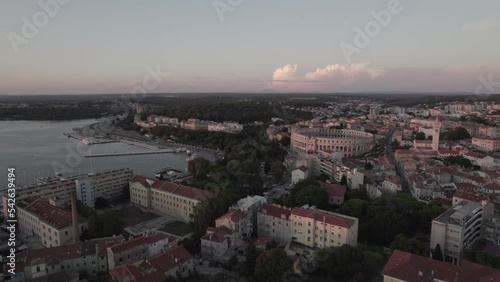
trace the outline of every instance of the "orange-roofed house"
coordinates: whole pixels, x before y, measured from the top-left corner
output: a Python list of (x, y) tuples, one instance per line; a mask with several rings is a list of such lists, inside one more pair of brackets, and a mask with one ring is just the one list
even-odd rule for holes
[(395, 250), (386, 264), (382, 272), (384, 278), (383, 282), (426, 282), (430, 281), (441, 282), (474, 282), (499, 281), (500, 277), (500, 272), (499, 270), (464, 261), (462, 265), (458, 266), (405, 252), (397, 250)]

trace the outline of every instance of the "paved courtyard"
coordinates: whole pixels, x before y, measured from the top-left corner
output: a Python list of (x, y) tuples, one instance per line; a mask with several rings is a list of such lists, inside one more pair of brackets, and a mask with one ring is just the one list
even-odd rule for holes
[(154, 230), (158, 230), (175, 221), (176, 220), (172, 217), (166, 216), (163, 216), (153, 219), (131, 226), (125, 228), (125, 231), (132, 235), (133, 236), (139, 236), (143, 234), (144, 232)]

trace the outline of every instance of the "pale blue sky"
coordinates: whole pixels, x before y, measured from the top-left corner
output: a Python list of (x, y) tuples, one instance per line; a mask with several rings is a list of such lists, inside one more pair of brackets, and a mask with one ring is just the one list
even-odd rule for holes
[[(353, 55), (349, 64), (339, 46), (343, 41), (354, 46), (355, 26), (363, 29), (373, 18), (370, 12), (386, 9), (390, 0), (352, 1), (320, 0), (243, 0), (220, 18), (211, 0), (144, 1), (120, 0), (104, 0), (69, 1), (26, 43), (19, 43), (17, 55), (9, 39), (9, 32), (22, 36), (23, 16), (32, 21), (35, 13), (43, 11), (37, 1), (0, 0), (0, 53), (0, 94), (13, 94), (116, 93), (128, 92), (147, 75), (146, 66), (158, 66), (171, 75), (150, 92), (203, 92), (226, 91), (251, 92), (272, 89), (276, 91), (313, 91), (324, 92), (347, 91), (474, 91), (478, 75), (493, 74), (500, 82), (500, 17), (500, 1), (472, 1), (460, 0), (420, 1), (400, 0), (402, 11), (391, 19), (361, 52)], [(217, 0), (221, 3), (228, 3), (232, 0)]]

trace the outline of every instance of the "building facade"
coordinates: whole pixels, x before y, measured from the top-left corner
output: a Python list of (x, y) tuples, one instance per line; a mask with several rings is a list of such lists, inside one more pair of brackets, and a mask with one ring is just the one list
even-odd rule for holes
[(353, 246), (357, 246), (358, 230), (358, 219), (317, 209), (310, 207), (295, 208), (291, 209), (276, 205), (266, 204), (261, 207), (258, 216), (258, 237), (271, 237), (280, 244), (286, 244), (290, 242), (298, 243), (313, 248), (321, 248), (346, 244)]
[[(73, 239), (72, 212), (68, 210), (56, 206), (52, 203), (43, 199), (36, 199), (33, 197), (29, 197), (17, 202), (17, 214), (18, 226), (21, 236), (34, 236), (38, 238), (45, 247), (52, 247), (65, 245), (75, 243)], [(79, 216), (78, 222), (78, 226), (80, 234), (88, 227), (88, 220)]]
[[(48, 199), (55, 199), (69, 205), (72, 193), (77, 192), (77, 198), (87, 203), (90, 207), (94, 207), (92, 204), (96, 198), (101, 197), (112, 202), (120, 200), (130, 179), (133, 177), (133, 170), (124, 167), (123, 169), (111, 170), (93, 173), (88, 173), (64, 177), (48, 177), (34, 184), (23, 186), (19, 186), (16, 190), (16, 199), (21, 200), (31, 196), (32, 197)], [(7, 198), (5, 194), (2, 197), (4, 212), (4, 216), (7, 216)]]
[(211, 193), (207, 191), (175, 183), (163, 181), (147, 178), (143, 176), (135, 176), (130, 181), (130, 203), (146, 208), (150, 211), (158, 214), (171, 216), (184, 222), (188, 222), (195, 206), (199, 203), (211, 197)]
[(122, 241), (124, 237), (120, 235), (115, 237), (103, 238), (62, 246), (31, 250), (27, 251), (24, 263), (24, 272), (26, 280), (30, 281), (33, 279), (41, 279), (61, 272), (68, 273), (85, 273), (87, 277), (93, 277), (105, 274), (109, 272), (106, 251), (107, 248)]
[(488, 137), (483, 138), (473, 137), (472, 140), (472, 145), (476, 148), (489, 152), (495, 152), (500, 151), (500, 138), (496, 138)]
[(433, 251), (439, 243), (444, 257), (445, 261), (455, 264), (459, 263), (460, 254), (464, 248), (467, 248), (479, 238), (481, 234), (481, 227), (483, 211), (483, 207), (480, 203), (463, 201), (462, 202), (451, 208), (432, 221), (431, 238), (431, 242), (430, 246)]

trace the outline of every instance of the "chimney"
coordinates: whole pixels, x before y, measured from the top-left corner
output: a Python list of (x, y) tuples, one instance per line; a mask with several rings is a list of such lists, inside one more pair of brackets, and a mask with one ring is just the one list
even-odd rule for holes
[(78, 219), (78, 215), (76, 205), (76, 198), (75, 193), (74, 191), (71, 195), (71, 201), (72, 215), (73, 233), (73, 237), (74, 243), (76, 243), (80, 241), (79, 226)]

